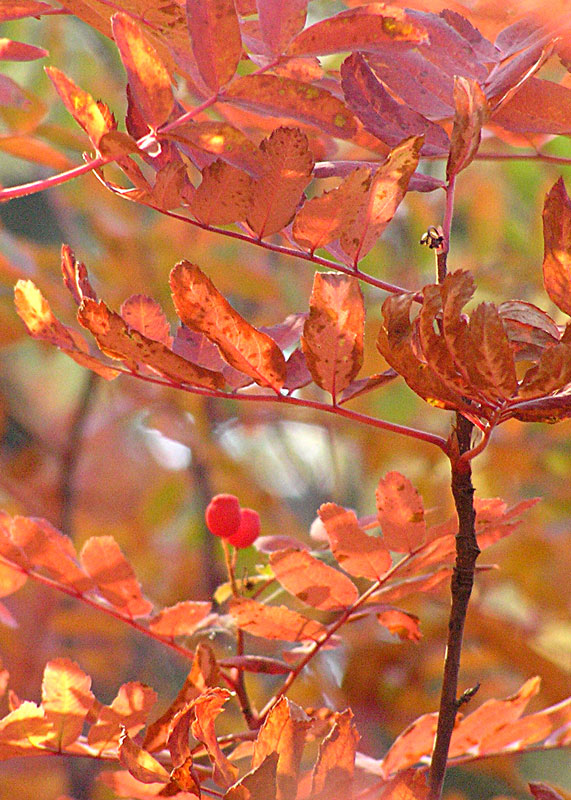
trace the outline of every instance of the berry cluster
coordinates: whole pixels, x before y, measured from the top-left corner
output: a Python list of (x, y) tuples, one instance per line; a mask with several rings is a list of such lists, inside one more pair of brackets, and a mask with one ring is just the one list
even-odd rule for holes
[(261, 527), (259, 515), (255, 510), (247, 508), (241, 508), (237, 497), (229, 494), (220, 494), (213, 497), (206, 509), (205, 516), (207, 527), (211, 533), (224, 539), (237, 548), (244, 548), (250, 546), (260, 534)]

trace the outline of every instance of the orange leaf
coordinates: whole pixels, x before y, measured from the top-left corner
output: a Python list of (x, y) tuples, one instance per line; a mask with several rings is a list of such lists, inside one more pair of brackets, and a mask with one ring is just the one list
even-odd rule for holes
[(149, 623), (149, 630), (158, 635), (171, 638), (190, 635), (194, 632), (201, 621), (210, 613), (212, 606), (211, 602), (189, 601), (184, 601), (170, 607), (162, 609)]
[(479, 753), (488, 754), (500, 752), (513, 752), (517, 750), (523, 750), (529, 745), (533, 745), (538, 742), (548, 740), (552, 746), (562, 746), (571, 740), (571, 697), (559, 703), (530, 715), (524, 716), (493, 731), (484, 737), (479, 746)]
[(301, 342), (308, 368), (314, 380), (320, 388), (331, 393), (334, 404), (337, 396), (349, 385), (360, 369), (363, 361), (363, 342), (365, 313), (362, 293), (357, 279), (343, 274), (317, 272), (315, 276), (310, 302), (310, 316), (305, 322)]
[(244, 220), (250, 206), (252, 190), (252, 179), (248, 173), (221, 160), (216, 160), (202, 171), (202, 181), (193, 196), (190, 205), (190, 210), (195, 217), (206, 225), (224, 225)]
[(386, 160), (372, 176), (369, 192), (362, 197), (358, 210), (350, 224), (341, 232), (340, 243), (343, 250), (355, 264), (370, 250), (392, 219), (407, 191), (409, 182), (418, 164), (420, 152), (423, 142), (422, 136), (411, 136), (392, 149)]
[(103, 301), (98, 302), (85, 297), (78, 311), (78, 321), (94, 335), (100, 349), (113, 359), (125, 360), (130, 368), (135, 369), (140, 364), (144, 364), (172, 381), (200, 386), (213, 389), (220, 388), (225, 384), (221, 374), (193, 364), (172, 351), (164, 343), (151, 339), (134, 329), (130, 330), (123, 318), (109, 309)]
[(254, 177), (260, 176), (260, 151), (255, 145), (242, 131), (223, 121), (204, 120), (199, 122), (191, 121), (166, 135), (169, 139), (196, 147), (207, 152), (215, 155), (232, 165), (244, 170)]
[(335, 715), (335, 722), (331, 730), (321, 744), (319, 750), (318, 758), (312, 774), (312, 797), (316, 800), (329, 800), (333, 797), (340, 798), (351, 797), (356, 750), (360, 738), (353, 720), (353, 714), (349, 709)]
[(275, 576), (282, 586), (305, 604), (323, 611), (339, 610), (350, 607), (357, 599), (359, 594), (354, 584), (344, 574), (315, 558), (308, 551), (288, 549), (278, 551), (270, 554), (270, 564)]
[(132, 738), (143, 728), (146, 723), (148, 715), (157, 698), (156, 693), (149, 687), (138, 682), (130, 682), (121, 686), (117, 695), (109, 706), (103, 706), (99, 709), (96, 720), (91, 726), (88, 733), (88, 744), (98, 750), (99, 754), (109, 749), (115, 749), (118, 743), (122, 726)]
[(285, 380), (286, 368), (283, 354), (272, 338), (256, 329), (235, 311), (199, 267), (183, 260), (171, 270), (170, 283), (175, 307), (182, 322), (193, 330), (204, 334), (219, 347), (222, 354), (230, 365), (250, 376), (257, 383), (262, 386), (268, 386), (278, 392)]
[(356, 577), (363, 577), (373, 580), (377, 580), (392, 566), (392, 560), (390, 554), (381, 538), (367, 535), (364, 530), (360, 527), (356, 516), (353, 512), (332, 503), (328, 503), (321, 506), (319, 510), (319, 516), (325, 527), (330, 543), (333, 554), (342, 568)]
[(90, 94), (79, 87), (61, 71), (54, 67), (47, 67), (46, 72), (68, 111), (87, 134), (95, 147), (99, 148), (102, 137), (116, 127), (114, 119), (109, 113), (105, 113), (100, 103), (96, 102)]
[(391, 550), (399, 552), (410, 552), (420, 546), (425, 541), (426, 528), (422, 498), (407, 478), (397, 472), (390, 472), (385, 477), (380, 479), (376, 492), (377, 509), (378, 517), (386, 546)]
[(17, 61), (30, 61), (45, 57), (49, 55), (48, 51), (28, 44), (5, 38), (0, 38), (0, 60)]
[(304, 188), (310, 182), (314, 161), (309, 149), (307, 137), (298, 128), (281, 128), (274, 130), (270, 137), (262, 141), (260, 145), (262, 176), (255, 182), (251, 206), (247, 216), (247, 223), (260, 239), (284, 228), (293, 218)]
[(165, 768), (148, 752), (135, 743), (123, 728), (120, 739), (119, 750), (119, 760), (122, 765), (128, 769), (130, 774), (139, 781), (145, 784), (154, 783), (168, 783), (169, 779), (169, 774)]
[(513, 356), (505, 330), (495, 305), (491, 303), (480, 303), (470, 315), (469, 334), (469, 340), (472, 351), (472, 356), (469, 366), (470, 376), (475, 387), (481, 388), (486, 394), (498, 397), (502, 399), (509, 399), (517, 390), (517, 380)]
[(56, 745), (58, 750), (65, 748), (77, 740), (81, 733), (86, 716), (94, 702), (95, 698), (91, 690), (91, 678), (82, 671), (76, 663), (67, 658), (59, 658), (49, 662), (45, 667), (42, 684), (42, 704), (47, 718), (53, 726), (53, 730), (46, 739), (47, 744)]
[(87, 344), (81, 334), (64, 325), (54, 316), (48, 303), (32, 281), (26, 280), (18, 280), (15, 289), (15, 299), (16, 309), (32, 337), (49, 342), (62, 350), (79, 364), (90, 369), (110, 381), (119, 374), (116, 370), (100, 362), (89, 354)]
[(364, 167), (360, 167), (351, 172), (338, 187), (307, 201), (296, 216), (293, 224), (292, 233), (294, 240), (312, 252), (338, 238), (345, 229), (351, 225), (370, 186), (370, 170)]
[(156, 129), (168, 119), (174, 106), (174, 97), (172, 91), (170, 75), (155, 49), (141, 28), (132, 17), (124, 13), (116, 13), (112, 18), (113, 35), (128, 77), (129, 85), (145, 121), (152, 129)]
[(407, 41), (419, 44), (427, 40), (426, 31), (407, 16), (402, 9), (379, 3), (372, 3), (368, 5), (350, 9), (317, 23), (302, 31), (291, 43), (288, 49), (289, 55), (321, 55), (329, 53), (358, 50), (362, 51), (375, 50), (376, 45), (398, 41)]
[(543, 266), (543, 278), (545, 288), (551, 300), (566, 314), (571, 315), (571, 202), (566, 191), (563, 179), (559, 178), (546, 197), (543, 212), (544, 255)]
[(278, 754), (277, 771), (277, 800), (286, 800), (295, 797), (299, 779), (299, 773), (306, 733), (311, 724), (311, 720), (301, 708), (287, 698), (282, 697), (270, 711), (259, 732), (254, 747), (254, 752), (252, 760), (252, 767), (260, 766), (273, 752)]
[(284, 48), (289, 42), (305, 26), (308, 0), (279, 0), (275, 2), (264, 2), (258, 4), (258, 9), (260, 30), (264, 43), (271, 53), (275, 55), (282, 53)]
[(470, 164), (476, 154), (480, 144), (482, 125), (487, 121), (488, 111), (486, 96), (477, 81), (458, 75), (454, 75), (454, 93), (455, 117), (450, 149), (446, 171), (446, 176), (448, 181)]
[(265, 758), (263, 762), (249, 771), (225, 793), (224, 800), (276, 800), (276, 770), (278, 759), (278, 753), (272, 752)]
[(150, 339), (161, 342), (170, 348), (172, 344), (169, 324), (163, 311), (158, 303), (151, 297), (141, 294), (136, 294), (125, 300), (121, 306), (120, 315), (130, 328), (134, 329)]
[(536, 695), (540, 687), (540, 678), (535, 677), (528, 680), (515, 695), (505, 700), (488, 700), (477, 709), (459, 722), (452, 735), (449, 754), (450, 758), (469, 752), (475, 756), (480, 752), (480, 744), (487, 738), (493, 741), (493, 736), (520, 718), (531, 698)]
[(186, 0), (187, 18), (193, 53), (201, 76), (208, 88), (215, 92), (227, 83), (234, 75), (242, 54), (242, 46), (239, 23), (235, 7), (234, 0)]
[(431, 753), (437, 726), (438, 712), (423, 715), (408, 726), (397, 738), (386, 754), (381, 763), (383, 773), (386, 779), (393, 773), (404, 769), (417, 763), (425, 756)]
[(409, 770), (398, 775), (383, 788), (377, 800), (428, 800), (428, 788), (426, 784), (426, 779), (423, 773), (417, 770)]
[(142, 596), (140, 585), (136, 579), (133, 569), (124, 556), (115, 540), (110, 536), (101, 536), (88, 539), (84, 546), (80, 555), (80, 560), (83, 566), (95, 583), (99, 592), (107, 601), (124, 615), (132, 618), (149, 616), (154, 606)]
[(240, 628), (255, 636), (271, 639), (279, 639), (284, 641), (297, 642), (308, 640), (318, 641), (326, 634), (326, 628), (318, 622), (307, 618), (298, 613), (283, 606), (267, 606), (252, 600), (241, 598), (231, 600), (230, 613)]
[(214, 779), (226, 788), (234, 783), (238, 775), (238, 770), (224, 755), (217, 740), (214, 723), (223, 706), (233, 694), (226, 689), (215, 687), (207, 690), (196, 699), (192, 705), (194, 712), (194, 719), (191, 724), (192, 735), (205, 745), (214, 765)]
[(282, 76), (263, 74), (265, 75), (246, 75), (235, 80), (224, 94), (223, 100), (247, 109), (279, 117), (289, 117), (312, 126), (334, 137), (350, 139), (357, 132), (357, 124), (353, 114), (341, 100), (325, 89), (300, 80)]
[(5, 760), (10, 758), (26, 756), (36, 756), (42, 753), (41, 745), (52, 732), (52, 724), (46, 717), (44, 709), (32, 702), (24, 701), (14, 710), (7, 714), (0, 722), (0, 760)]
[[(26, 583), (27, 579), (27, 575), (20, 570), (3, 561), (0, 561), (0, 597), (4, 597), (14, 593)], [(2, 552), (2, 545), (0, 541), (0, 555)]]
[(395, 634), (402, 640), (406, 640), (419, 641), (422, 637), (419, 627), (419, 619), (416, 615), (396, 609), (388, 609), (377, 614), (377, 619), (380, 624), (388, 629), (391, 634)]

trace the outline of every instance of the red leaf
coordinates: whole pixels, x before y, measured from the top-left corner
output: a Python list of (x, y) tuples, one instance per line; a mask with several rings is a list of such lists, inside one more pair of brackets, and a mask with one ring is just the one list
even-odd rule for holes
[(284, 356), (271, 337), (258, 331), (236, 312), (218, 291), (210, 280), (198, 267), (187, 261), (182, 261), (171, 271), (170, 284), (177, 313), (184, 324), (193, 330), (203, 333), (213, 342), (217, 344), (227, 362), (240, 371), (245, 373), (261, 386), (268, 386), (278, 392), (284, 383), (286, 370)]
[(170, 348), (172, 344), (172, 338), (170, 334), (170, 327), (165, 315), (159, 304), (151, 297), (141, 294), (136, 294), (125, 300), (121, 306), (120, 314), (129, 327), (138, 331), (150, 339), (161, 342)]
[(208, 88), (215, 92), (227, 83), (234, 75), (242, 54), (242, 46), (239, 23), (235, 7), (234, 0), (186, 0), (187, 18), (193, 53), (201, 76)]
[(443, 128), (415, 111), (406, 105), (398, 103), (387, 91), (371, 69), (361, 53), (354, 53), (342, 63), (341, 71), (343, 92), (348, 106), (359, 117), (367, 131), (393, 148), (409, 136), (424, 136), (424, 142), (421, 153), (426, 156), (447, 154), (449, 149), (449, 139)]
[(29, 61), (46, 57), (50, 54), (42, 48), (5, 38), (0, 38), (0, 60), (17, 61)]
[(509, 131), (522, 134), (543, 133), (566, 135), (571, 132), (571, 90), (567, 87), (550, 81), (532, 77), (524, 83), (518, 91), (493, 114), (493, 123), (499, 125)]
[(571, 202), (566, 191), (563, 179), (559, 178), (546, 197), (543, 214), (544, 251), (543, 270), (543, 278), (546, 291), (553, 302), (566, 314), (571, 315)]
[(15, 0), (0, 7), (0, 22), (4, 22), (27, 17), (38, 17), (45, 14), (50, 14), (57, 13), (57, 9), (47, 3), (37, 2), (34, 0)]
[(311, 724), (311, 720), (302, 709), (286, 697), (282, 697), (273, 707), (268, 714), (259, 732), (254, 745), (254, 753), (252, 759), (252, 768), (261, 765), (272, 753), (278, 754), (277, 773), (277, 800), (284, 800), (295, 797), (298, 785), (301, 760), (307, 731)]
[(225, 93), (222, 99), (235, 105), (278, 117), (289, 117), (313, 126), (334, 137), (350, 139), (357, 132), (357, 123), (352, 114), (342, 101), (326, 89), (292, 78), (274, 75), (247, 75), (234, 81)]
[(335, 273), (318, 273), (315, 276), (310, 302), (310, 314), (305, 322), (301, 344), (308, 368), (318, 386), (331, 394), (334, 404), (337, 396), (349, 385), (360, 369), (363, 361), (363, 346), (365, 311), (363, 298), (358, 280), (349, 276)]
[(397, 609), (389, 609), (377, 613), (377, 619), (380, 624), (388, 629), (390, 633), (396, 635), (402, 640), (410, 640), (418, 642), (422, 637), (419, 626), (419, 618), (414, 614)]
[(264, 638), (295, 642), (310, 640), (315, 641), (320, 639), (326, 634), (326, 629), (319, 622), (307, 618), (298, 613), (283, 606), (268, 606), (253, 600), (240, 598), (232, 600), (230, 607), (230, 614), (235, 618), (237, 626), (255, 636)]
[(47, 67), (46, 71), (68, 111), (87, 134), (95, 147), (99, 148), (102, 137), (116, 127), (113, 116), (103, 112), (107, 107), (102, 107), (100, 103), (96, 102), (90, 94), (80, 88), (60, 70), (54, 67)]
[(142, 596), (141, 589), (132, 567), (126, 559), (115, 540), (110, 536), (101, 536), (88, 539), (84, 546), (80, 555), (81, 562), (86, 571), (95, 583), (100, 594), (116, 609), (129, 618), (146, 617), (152, 612), (153, 605)]
[(48, 663), (45, 667), (42, 684), (42, 705), (45, 711), (46, 719), (53, 725), (53, 730), (47, 738), (47, 743), (60, 749), (65, 748), (77, 740), (82, 731), (86, 716), (94, 702), (95, 698), (91, 691), (91, 678), (82, 671), (76, 663), (66, 658), (59, 658)]
[(332, 503), (326, 503), (319, 508), (319, 516), (325, 527), (330, 541), (332, 552), (342, 568), (356, 577), (363, 577), (373, 580), (377, 580), (392, 566), (392, 559), (383, 541), (380, 537), (369, 536), (362, 530), (354, 513)]
[(294, 220), (292, 234), (296, 242), (312, 252), (338, 238), (351, 224), (359, 212), (364, 199), (368, 194), (371, 184), (370, 170), (362, 167), (351, 172), (339, 186), (319, 196), (306, 201)]
[(234, 783), (238, 775), (238, 770), (224, 755), (217, 740), (214, 723), (223, 706), (233, 694), (226, 689), (217, 687), (208, 689), (195, 700), (192, 705), (194, 712), (194, 719), (191, 724), (192, 735), (205, 745), (214, 764), (214, 779), (226, 788)]
[(392, 219), (407, 191), (410, 179), (416, 169), (423, 140), (419, 137), (412, 137), (402, 142), (389, 153), (387, 159), (372, 176), (368, 193), (361, 196), (357, 212), (349, 224), (345, 226), (340, 236), (341, 247), (355, 265), (370, 250)]
[(347, 10), (315, 24), (304, 30), (292, 41), (288, 50), (289, 55), (321, 55), (329, 53), (358, 50), (362, 51), (375, 50), (379, 44), (395, 42), (408, 42), (417, 44), (427, 40), (426, 32), (421, 24), (416, 24), (403, 10), (380, 3), (372, 3), (367, 5)]
[(221, 374), (196, 365), (179, 356), (162, 343), (149, 338), (134, 329), (130, 330), (122, 317), (112, 311), (101, 301), (97, 302), (89, 298), (85, 298), (78, 312), (78, 319), (83, 326), (90, 330), (95, 337), (99, 348), (112, 358), (126, 361), (131, 369), (135, 369), (142, 365), (147, 366), (172, 381), (197, 385), (212, 389), (223, 387), (224, 381)]
[(529, 787), (531, 793), (536, 800), (564, 800), (563, 795), (558, 792), (555, 788), (542, 782), (530, 782)]
[(360, 738), (353, 720), (353, 715), (350, 709), (335, 715), (335, 722), (330, 732), (320, 745), (318, 757), (312, 775), (312, 792), (311, 797), (317, 800), (329, 800), (333, 797), (340, 798), (351, 797), (356, 750)]
[(193, 196), (190, 205), (191, 212), (197, 219), (207, 225), (224, 225), (245, 220), (251, 202), (253, 181), (248, 173), (221, 160), (216, 160), (202, 171), (202, 181)]
[(124, 13), (116, 13), (112, 18), (113, 35), (128, 77), (129, 85), (146, 123), (154, 130), (168, 120), (174, 105), (174, 97), (172, 91), (170, 74), (144, 31), (132, 17)]
[(121, 686), (117, 695), (109, 706), (104, 705), (99, 709), (96, 720), (90, 727), (87, 739), (90, 747), (95, 748), (100, 754), (109, 749), (116, 750), (123, 727), (129, 736), (134, 737), (146, 724), (148, 715), (157, 698), (156, 693), (149, 687), (138, 682), (130, 682)]
[(270, 53), (276, 55), (281, 53), (293, 37), (304, 28), (306, 17), (308, 0), (262, 0), (257, 3), (261, 35)]
[(378, 373), (362, 379), (354, 380), (351, 383), (342, 393), (339, 403), (343, 403), (349, 400), (374, 390), (392, 381), (399, 376), (397, 372), (391, 368), (382, 373)]
[(171, 607), (162, 609), (149, 623), (149, 629), (157, 635), (171, 638), (190, 635), (195, 631), (201, 621), (210, 613), (212, 606), (211, 602), (189, 601), (183, 601)]
[(314, 557), (306, 551), (290, 549), (275, 552), (270, 555), (270, 564), (275, 576), (281, 585), (305, 604), (323, 611), (339, 610), (350, 607), (357, 599), (359, 594), (354, 584), (343, 574)]
[(226, 792), (224, 796), (224, 800), (276, 800), (276, 770), (278, 758), (278, 754), (274, 752), (268, 755), (261, 764), (249, 771)]
[(303, 190), (310, 180), (314, 161), (308, 145), (307, 137), (298, 128), (277, 128), (260, 146), (262, 175), (254, 184), (251, 206), (247, 216), (247, 223), (260, 239), (279, 231), (287, 225), (293, 217), (300, 200)]
[(426, 536), (426, 524), (424, 518), (424, 509), (421, 497), (410, 481), (398, 472), (390, 472), (385, 477), (380, 479), (376, 492), (377, 508), (378, 517), (386, 546), (391, 550), (399, 552), (410, 552), (422, 545)]
[(381, 763), (383, 775), (387, 778), (393, 773), (400, 771), (419, 762), (421, 758), (431, 752), (436, 731), (438, 716), (437, 711), (421, 716), (408, 726), (397, 738), (386, 754)]
[(446, 171), (448, 181), (470, 164), (477, 152), (480, 144), (482, 126), (487, 121), (488, 111), (486, 96), (477, 82), (461, 76), (454, 76), (454, 94), (455, 114), (454, 125), (452, 133), (450, 151)]
[(156, 783), (168, 783), (169, 779), (169, 774), (165, 768), (148, 752), (135, 743), (128, 734), (124, 728), (120, 737), (119, 751), (119, 760), (122, 765), (128, 769), (130, 774), (139, 781), (145, 784)]
[(226, 162), (247, 172), (254, 177), (258, 177), (261, 170), (259, 156), (260, 152), (253, 142), (240, 130), (225, 122), (208, 120), (197, 122), (191, 121), (169, 133), (168, 138), (199, 149), (219, 157)]

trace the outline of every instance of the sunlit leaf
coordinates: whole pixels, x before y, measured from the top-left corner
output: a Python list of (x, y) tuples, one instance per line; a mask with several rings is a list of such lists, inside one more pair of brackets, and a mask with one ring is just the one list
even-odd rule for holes
[(119, 752), (119, 760), (122, 765), (128, 769), (131, 775), (139, 781), (145, 784), (154, 783), (167, 783), (169, 779), (169, 774), (165, 768), (148, 752), (137, 745), (124, 729), (120, 737)]
[(95, 699), (91, 689), (91, 678), (82, 671), (76, 663), (67, 658), (60, 658), (49, 662), (45, 667), (42, 684), (42, 704), (47, 718), (54, 727), (47, 740), (51, 744), (59, 748), (64, 748), (76, 741), (82, 731), (85, 718)]
[(15, 61), (30, 61), (45, 57), (49, 55), (48, 51), (38, 47), (24, 43), (5, 38), (0, 38), (0, 60)]
[(450, 151), (446, 170), (447, 180), (449, 180), (470, 164), (478, 150), (480, 144), (482, 125), (486, 122), (488, 113), (486, 96), (477, 82), (461, 76), (455, 76), (454, 83), (454, 94), (455, 114), (454, 125), (451, 137)]
[(278, 759), (278, 754), (275, 752), (270, 752), (260, 764), (249, 771), (226, 792), (224, 796), (224, 800), (276, 800), (276, 771)]
[(216, 160), (202, 171), (202, 181), (193, 196), (190, 205), (190, 210), (195, 217), (206, 225), (224, 225), (245, 219), (251, 202), (253, 181), (248, 173), (221, 160)]
[(52, 732), (52, 723), (48, 720), (42, 707), (38, 707), (35, 703), (25, 701), (0, 720), (0, 761), (16, 757), (42, 755), (41, 745)]
[(304, 325), (302, 340), (302, 349), (306, 359), (307, 366), (318, 386), (331, 394), (334, 404), (337, 397), (351, 382), (361, 368), (363, 357), (363, 344), (365, 313), (363, 297), (357, 279), (343, 274), (317, 272), (315, 276), (310, 302), (310, 314)]
[(150, 630), (157, 635), (171, 638), (190, 635), (194, 632), (201, 621), (210, 613), (212, 606), (211, 602), (191, 601), (183, 601), (171, 607), (162, 609), (149, 623)]
[(191, 329), (204, 334), (217, 345), (227, 362), (237, 369), (247, 374), (259, 385), (272, 387), (278, 392), (285, 379), (285, 360), (283, 354), (271, 337), (257, 330), (232, 308), (228, 302), (218, 291), (210, 279), (195, 265), (183, 260), (171, 270), (170, 281), (174, 304), (181, 321)]
[(377, 513), (386, 546), (391, 550), (402, 552), (410, 552), (423, 544), (425, 538), (426, 528), (422, 499), (417, 491), (406, 477), (397, 472), (392, 471), (380, 480), (376, 491)]
[(328, 503), (321, 506), (319, 510), (319, 516), (325, 526), (333, 554), (342, 568), (356, 577), (365, 577), (376, 581), (391, 567), (392, 561), (390, 554), (383, 541), (380, 537), (370, 536), (361, 528), (354, 512), (343, 508), (332, 503)]
[(270, 564), (275, 576), (281, 585), (305, 604), (323, 611), (338, 610), (349, 607), (358, 599), (358, 592), (354, 584), (345, 575), (314, 557), (305, 550), (279, 550), (270, 554)]
[(390, 633), (396, 635), (402, 640), (419, 641), (422, 637), (419, 626), (419, 618), (414, 614), (397, 609), (388, 609), (377, 613), (377, 619), (380, 624), (388, 629)]
[(172, 344), (172, 338), (170, 334), (170, 327), (165, 315), (159, 304), (151, 297), (141, 294), (136, 294), (125, 300), (121, 306), (120, 314), (129, 327), (133, 328), (149, 338), (163, 343), (169, 348)]
[(319, 750), (318, 758), (312, 774), (312, 796), (317, 800), (329, 800), (333, 796), (342, 798), (351, 796), (356, 750), (360, 738), (353, 720), (353, 714), (349, 709), (341, 713), (335, 715), (335, 722), (331, 730), (321, 744)]
[(153, 605), (143, 597), (140, 586), (137, 580), (133, 569), (121, 551), (116, 541), (109, 535), (89, 538), (83, 547), (80, 556), (81, 564), (95, 583), (100, 594), (115, 608), (126, 616), (133, 618), (148, 616), (152, 610)]
[(46, 72), (54, 85), (59, 95), (67, 109), (87, 134), (94, 146), (98, 149), (102, 137), (116, 127), (116, 123), (106, 108), (100, 102), (96, 102), (90, 94), (80, 88), (67, 76), (61, 71), (54, 67), (47, 67)]
[(146, 724), (148, 715), (157, 698), (156, 693), (149, 687), (137, 682), (130, 682), (121, 686), (117, 695), (109, 706), (103, 706), (99, 709), (96, 720), (91, 726), (88, 733), (88, 742), (90, 746), (102, 752), (111, 747), (116, 749), (122, 728), (133, 738)]
[(436, 731), (438, 713), (430, 713), (420, 717), (405, 729), (397, 738), (386, 754), (381, 763), (384, 776), (388, 777), (393, 773), (402, 770), (419, 762), (422, 757), (431, 752)]
[(205, 745), (213, 762), (214, 768), (213, 776), (215, 780), (226, 788), (236, 781), (238, 774), (238, 770), (226, 757), (222, 751), (217, 739), (215, 729), (215, 720), (232, 693), (226, 689), (217, 687), (208, 689), (193, 702), (194, 719), (191, 724), (192, 735)]
[(319, 622), (309, 619), (294, 611), (284, 606), (273, 606), (265, 605), (254, 600), (241, 598), (232, 600), (230, 607), (230, 612), (239, 627), (252, 635), (265, 638), (294, 642), (309, 640), (317, 640), (325, 636), (326, 630)]
[(544, 253), (543, 268), (543, 278), (546, 291), (553, 302), (564, 312), (571, 315), (571, 202), (567, 194), (563, 180), (561, 177), (554, 185), (546, 197), (543, 214)]
[(234, 75), (242, 53), (242, 45), (238, 18), (233, 0), (186, 0), (187, 17), (193, 53), (202, 78), (205, 84), (214, 92), (227, 83)]

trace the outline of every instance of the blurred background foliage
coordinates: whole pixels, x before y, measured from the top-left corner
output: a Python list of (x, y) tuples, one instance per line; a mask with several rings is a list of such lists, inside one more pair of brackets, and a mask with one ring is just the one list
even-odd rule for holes
[[(305, 540), (319, 505), (326, 500), (355, 508), (360, 515), (373, 513), (375, 484), (389, 469), (404, 472), (421, 491), (432, 522), (452, 514), (447, 462), (436, 448), (306, 410), (205, 399), (123, 378), (107, 384), (53, 349), (29, 339), (13, 308), (13, 286), (18, 278), (33, 278), (64, 322), (73, 324), (74, 308), (60, 280), (59, 247), (65, 241), (87, 265), (98, 293), (115, 309), (133, 293), (147, 293), (159, 300), (175, 322), (167, 281), (169, 270), (182, 257), (198, 263), (227, 297), (253, 324), (274, 324), (293, 311), (306, 311), (312, 282), (312, 265), (201, 231), (113, 196), (90, 174), (54, 190), (0, 206), (0, 505), (10, 513), (46, 517), (81, 545), (90, 535), (113, 534), (131, 561), (148, 596), (159, 606), (187, 599), (208, 599), (224, 577), (220, 545), (204, 530), (203, 511), (213, 493), (230, 492), (261, 513), (264, 534), (284, 533)], [(571, 665), (569, 610), (570, 422), (549, 426), (510, 421), (495, 432), (491, 445), (473, 465), (478, 497), (500, 496), (510, 505), (533, 496), (543, 497), (514, 535), (498, 543), (483, 560), (500, 568), (479, 575), (468, 619), (462, 674), (463, 688), (482, 682), (476, 703), (513, 693), (530, 675), (541, 674), (544, 686), (533, 709), (560, 701), (569, 690)], [(347, 628), (344, 648), (320, 654), (293, 687), (292, 699), (305, 706), (354, 709), (364, 752), (380, 758), (394, 737), (414, 718), (437, 707), (448, 610), (448, 598), (443, 594), (410, 600), (405, 607), (421, 616), (422, 641), (416, 643), (395, 641), (381, 628), (359, 625)], [(538, 304), (563, 322), (541, 287), (543, 196), (560, 174), (571, 178), (571, 169), (535, 161), (475, 161), (458, 182), (450, 268), (474, 271), (480, 300), (522, 299)], [(68, 654), (92, 675), (97, 698), (109, 703), (121, 682), (140, 679), (156, 688), (163, 709), (178, 690), (189, 665), (116, 622), (30, 582), (5, 603), (19, 623), (18, 629), (0, 628), (1, 658), (19, 697), (37, 700), (43, 666), (49, 658)], [(0, 182), (4, 185), (26, 182), (79, 163), (87, 142), (56, 96), (39, 61), (5, 65), (6, 73), (27, 90), (31, 105), (26, 112), (0, 108)], [(48, 49), (49, 59), (95, 97), (103, 97), (121, 121), (125, 112), (124, 78), (114, 45), (76, 20), (55, 17), (7, 24), (3, 35)], [(391, 226), (363, 263), (363, 270), (411, 289), (434, 280), (433, 254), (417, 245), (422, 232), (443, 217), (443, 195), (409, 193)], [(450, 773), (450, 798), (524, 797), (526, 777), (571, 786), (571, 770), (561, 752), (489, 760)], [(99, 765), (37, 760), (2, 764), (1, 800), (71, 795), (77, 799), (108, 797), (102, 785), (91, 781)], [(400, 381), (350, 403), (360, 411), (447, 435), (453, 415), (428, 407)], [(384, 294), (364, 286), (368, 310), (365, 375), (385, 368), (374, 346)], [(47, 145), (14, 158), (14, 129), (23, 135), (39, 126)], [(249, 677), (253, 699), (263, 705), (271, 690), (272, 680)], [(568, 138), (546, 142), (544, 151), (571, 157)], [(249, 550), (240, 554), (241, 569), (253, 572), (260, 556)], [(443, 162), (423, 162), (420, 170), (442, 176)], [(219, 655), (230, 654), (230, 641), (212, 641)], [(495, 139), (482, 150), (506, 151)]]

